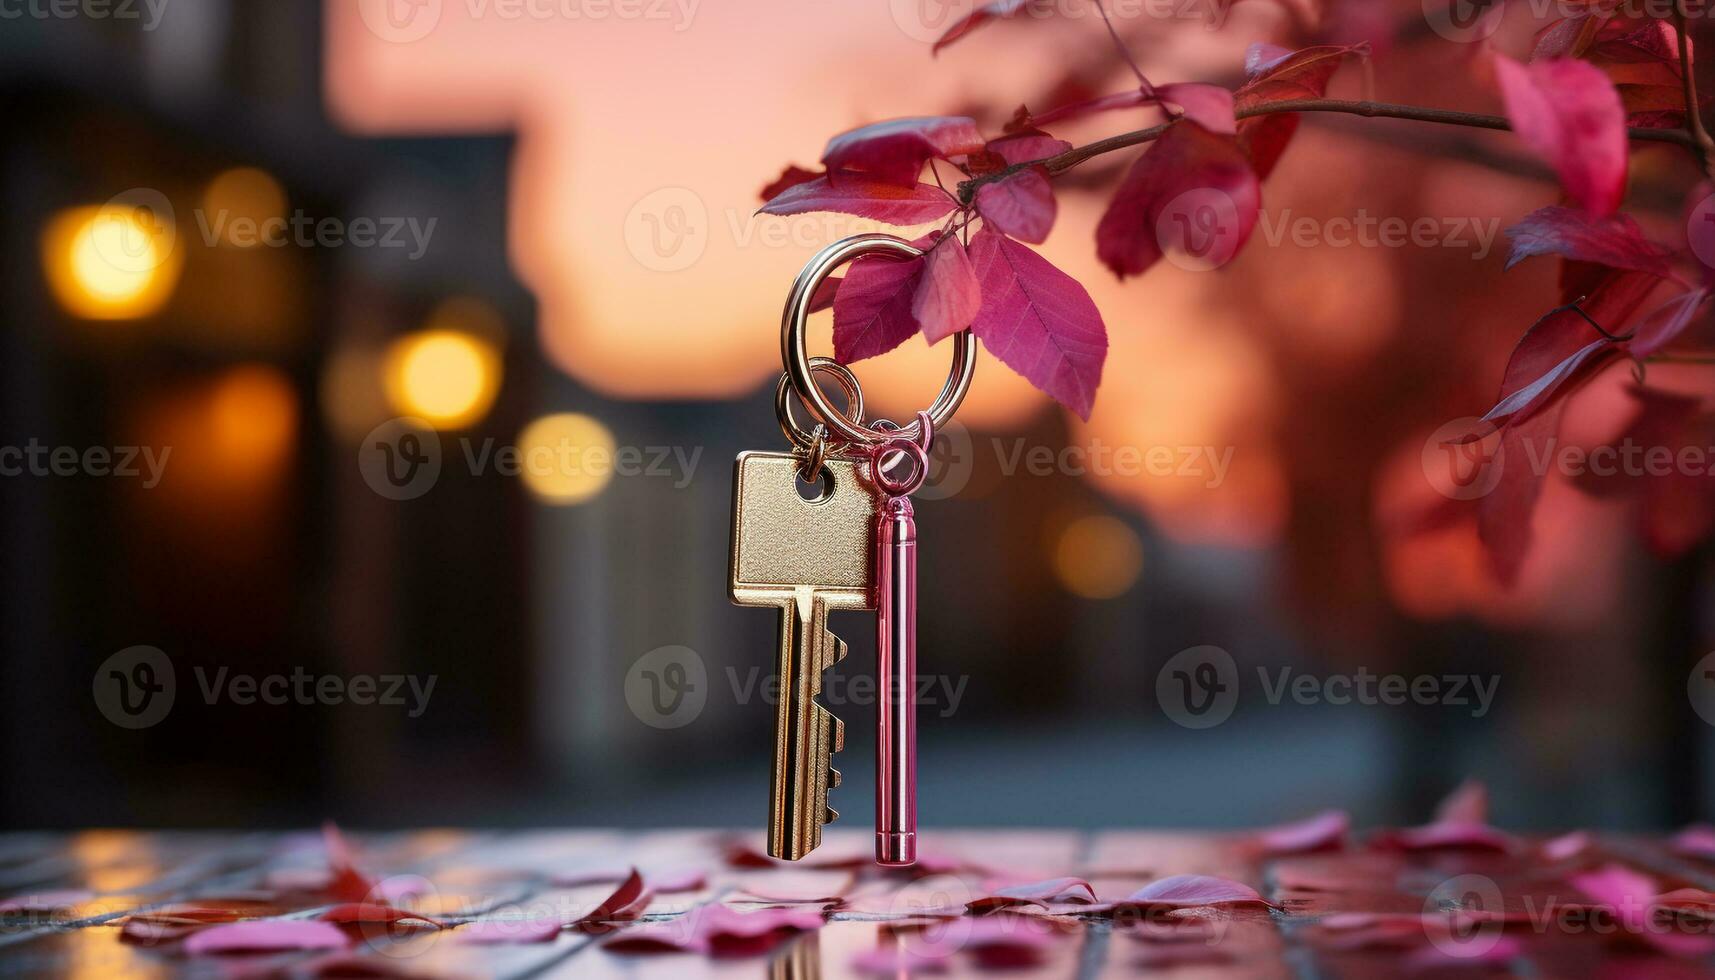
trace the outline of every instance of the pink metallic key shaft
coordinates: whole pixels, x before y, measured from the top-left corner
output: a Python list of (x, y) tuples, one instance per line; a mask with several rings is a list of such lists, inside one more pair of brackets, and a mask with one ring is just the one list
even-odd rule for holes
[(876, 861), (884, 866), (907, 866), (915, 863), (916, 842), (915, 751), (915, 669), (916, 529), (911, 501), (903, 496), (889, 498), (878, 518), (876, 576), (878, 628), (878, 699)]

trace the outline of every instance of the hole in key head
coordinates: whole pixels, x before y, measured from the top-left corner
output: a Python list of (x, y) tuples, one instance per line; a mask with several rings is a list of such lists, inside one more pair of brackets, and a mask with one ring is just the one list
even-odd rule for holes
[(833, 475), (827, 467), (823, 466), (819, 472), (817, 481), (807, 481), (801, 473), (796, 473), (794, 479), (799, 496), (808, 503), (816, 504), (824, 502), (831, 497), (834, 487)]

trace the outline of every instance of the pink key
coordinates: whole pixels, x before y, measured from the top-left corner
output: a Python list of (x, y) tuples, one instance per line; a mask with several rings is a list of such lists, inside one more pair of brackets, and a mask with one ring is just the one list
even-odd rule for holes
[(909, 866), (916, 861), (915, 728), (915, 667), (916, 529), (912, 505), (907, 497), (891, 497), (878, 517), (876, 579), (877, 596), (878, 716), (877, 767), (876, 861), (885, 866)]

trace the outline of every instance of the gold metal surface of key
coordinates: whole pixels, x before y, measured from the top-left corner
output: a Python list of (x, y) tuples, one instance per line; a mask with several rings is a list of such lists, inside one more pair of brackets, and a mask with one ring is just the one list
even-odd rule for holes
[(779, 859), (799, 860), (821, 843), (823, 825), (838, 816), (828, 805), (828, 788), (840, 782), (829, 757), (843, 746), (843, 724), (813, 699), (821, 690), (823, 673), (846, 656), (846, 645), (827, 628), (830, 611), (874, 609), (874, 521), (883, 501), (878, 491), (860, 475), (860, 464), (849, 460), (827, 459), (819, 499), (807, 500), (799, 492), (797, 474), (802, 460), (792, 454), (744, 453), (736, 462), (729, 594), (737, 605), (774, 607), (780, 610), (780, 635), (777, 658), (780, 693), (776, 709), (776, 735), (768, 828), (768, 854)]

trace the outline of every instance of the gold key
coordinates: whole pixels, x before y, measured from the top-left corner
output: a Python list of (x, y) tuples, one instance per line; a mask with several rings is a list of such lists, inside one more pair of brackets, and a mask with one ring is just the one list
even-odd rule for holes
[(822, 674), (845, 656), (846, 647), (827, 627), (831, 610), (874, 610), (873, 525), (884, 498), (860, 474), (857, 461), (825, 459), (819, 499), (808, 500), (798, 491), (798, 474), (804, 459), (790, 454), (752, 452), (739, 455), (735, 468), (730, 594), (736, 604), (780, 609), (779, 683), (767, 853), (773, 857), (798, 861), (821, 843), (823, 825), (838, 816), (828, 805), (828, 787), (840, 783), (829, 757), (843, 746), (843, 724), (813, 699), (821, 690)]

